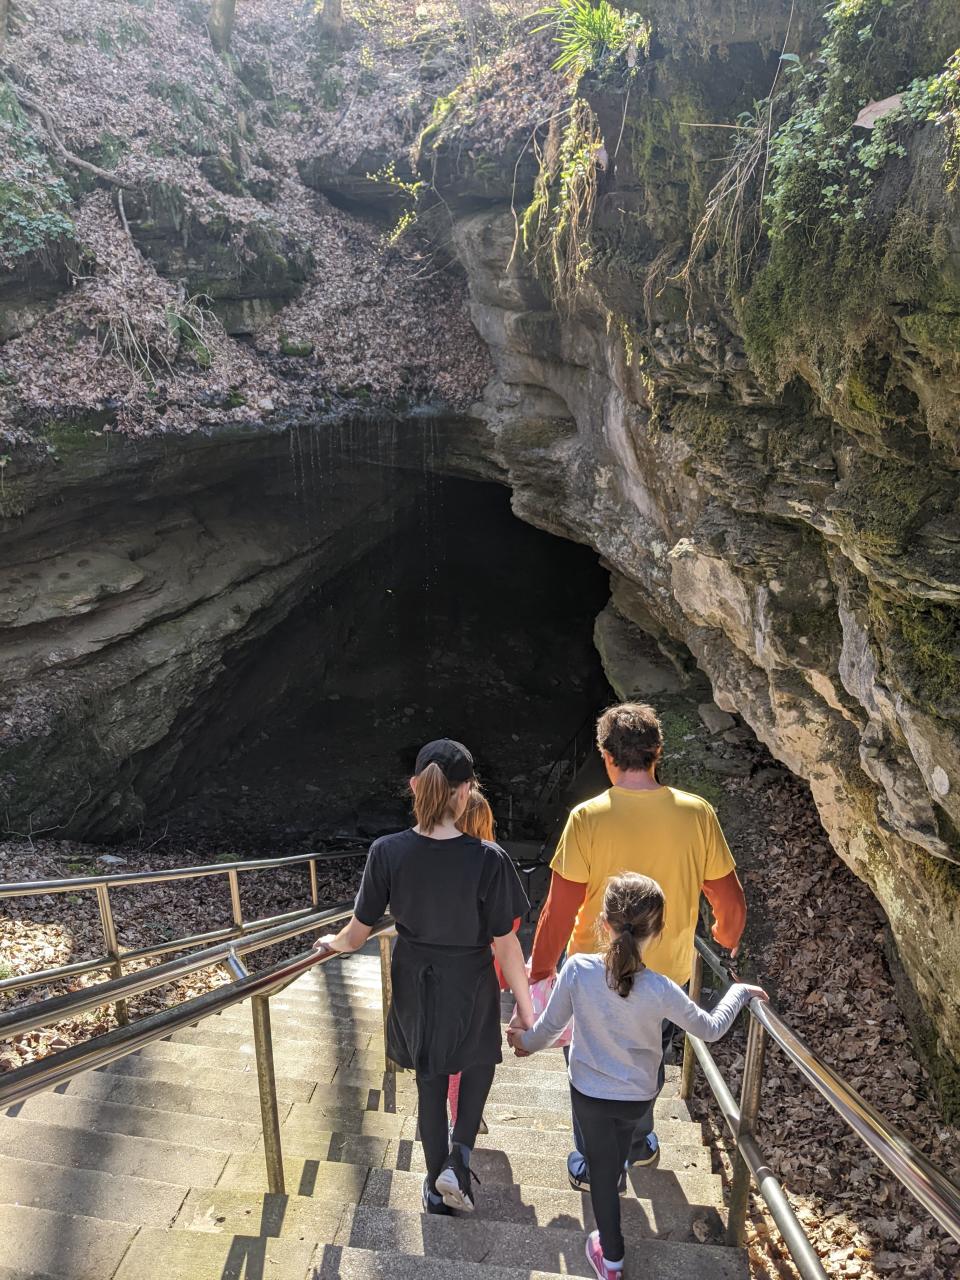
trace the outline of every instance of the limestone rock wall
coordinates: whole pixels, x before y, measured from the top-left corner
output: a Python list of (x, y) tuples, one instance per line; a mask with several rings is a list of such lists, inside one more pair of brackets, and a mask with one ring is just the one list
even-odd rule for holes
[[(823, 821), (840, 856), (873, 888), (889, 917), (894, 938), (929, 1023), (939, 1029), (931, 1042), (946, 1092), (960, 1049), (960, 854), (954, 825), (960, 788), (959, 726), (948, 701), (938, 706), (913, 685), (907, 665), (881, 639), (870, 591), (878, 581), (903, 593), (924, 584), (933, 599), (954, 601), (960, 586), (960, 561), (936, 530), (881, 558), (836, 515), (857, 475), (874, 465), (870, 455), (822, 411), (781, 404), (735, 405), (730, 397), (717, 411), (731, 432), (697, 428), (702, 401), (679, 395), (671, 415), (655, 417), (650, 411), (649, 374), (629, 358), (619, 331), (597, 309), (581, 306), (574, 316), (557, 314), (513, 250), (515, 223), (508, 209), (464, 215), (456, 227), (457, 248), (470, 280), (474, 321), (492, 350), (497, 372), (476, 412), (488, 424), (487, 453), (505, 470), (517, 514), (543, 528), (593, 546), (614, 571), (616, 607), (670, 647), (688, 649), (709, 678), (718, 704), (743, 716), (777, 757), (809, 781)], [(687, 342), (682, 359), (717, 391), (716, 342), (701, 352)], [(936, 544), (937, 581), (916, 563)], [(658, 375), (676, 376), (666, 356)], [(953, 492), (952, 476), (939, 478)]]

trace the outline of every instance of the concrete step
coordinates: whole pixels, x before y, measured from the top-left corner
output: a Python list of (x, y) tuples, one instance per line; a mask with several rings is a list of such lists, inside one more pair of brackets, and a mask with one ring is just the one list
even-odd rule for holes
[[(331, 1244), (350, 1249), (360, 1248), (414, 1257), (451, 1260), (471, 1264), (484, 1264), (490, 1260), (549, 1273), (585, 1276), (595, 1275), (585, 1255), (585, 1233), (581, 1228), (568, 1225), (545, 1226), (533, 1223), (490, 1222), (476, 1216), (442, 1217), (362, 1205), (345, 1211)], [(702, 1249), (663, 1240), (631, 1236), (626, 1240), (631, 1274), (639, 1276), (675, 1277), (679, 1275), (702, 1277), (744, 1277), (747, 1273), (741, 1265), (735, 1269), (729, 1266), (729, 1252), (723, 1248)], [(695, 1254), (696, 1270), (683, 1269), (690, 1254)]]
[[(550, 1078), (540, 1078), (531, 1073), (519, 1079), (507, 1069), (498, 1068), (489, 1096), (490, 1104), (497, 1107), (521, 1106), (534, 1108), (542, 1112), (552, 1111), (564, 1115), (570, 1115), (569, 1087), (562, 1078), (555, 1086)], [(357, 1070), (351, 1064), (338, 1071), (333, 1080), (335, 1087), (342, 1083), (354, 1089), (361, 1088), (377, 1089), (387, 1086), (385, 1073)], [(397, 1073), (396, 1096), (416, 1099), (415, 1081), (412, 1073)], [(687, 1118), (685, 1105), (668, 1093), (657, 1100), (677, 1108), (677, 1113)]]
[[(494, 1182), (478, 1188), (478, 1217), (484, 1220), (536, 1224), (545, 1227), (558, 1225), (588, 1230), (595, 1226), (589, 1195), (566, 1188), (545, 1187), (535, 1184), (521, 1187)], [(722, 1226), (712, 1198), (705, 1202), (664, 1199), (652, 1200), (641, 1195), (628, 1194), (621, 1197), (621, 1213), (625, 1233), (633, 1237), (657, 1236), (661, 1238), (693, 1239), (693, 1223), (698, 1222), (709, 1235), (719, 1234)], [(366, 1181), (360, 1203), (410, 1212), (419, 1209), (423, 1174), (391, 1169), (372, 1169)]]
[[(557, 1280), (562, 1273), (554, 1270), (530, 1269), (518, 1257), (516, 1266), (495, 1265), (396, 1253), (391, 1250), (366, 1250), (327, 1244), (314, 1257), (312, 1265), (314, 1280)], [(656, 1273), (671, 1280), (745, 1280), (748, 1274), (742, 1261), (727, 1256), (728, 1251), (704, 1246), (672, 1246), (667, 1270)], [(663, 1244), (664, 1252), (671, 1249), (670, 1244)]]
[[(313, 1144), (306, 1142), (307, 1153), (297, 1154), (287, 1147), (283, 1155), (284, 1176), (287, 1190), (310, 1196), (320, 1168), (332, 1163), (386, 1167), (385, 1160), (400, 1160), (403, 1172), (424, 1173), (422, 1148), (411, 1140), (401, 1140), (403, 1144), (384, 1152), (384, 1140), (360, 1135), (331, 1134)], [(708, 1204), (721, 1202), (721, 1180), (706, 1168), (692, 1166), (684, 1169), (634, 1168), (628, 1172), (628, 1181), (635, 1195), (664, 1202)], [(565, 1160), (541, 1160), (533, 1156), (507, 1156), (502, 1152), (476, 1150), (474, 1156), (475, 1169), (484, 1187), (495, 1184), (534, 1186), (559, 1190), (569, 1187)], [(265, 1186), (264, 1161), (261, 1153), (243, 1153), (229, 1156), (218, 1185), (261, 1191)]]
[[(188, 1077), (182, 1062), (145, 1056), (145, 1051), (119, 1060), (98, 1070), (104, 1074), (126, 1076), (148, 1081), (159, 1081), (185, 1088), (187, 1079), (191, 1088), (220, 1092), (220, 1096), (237, 1094), (258, 1095), (257, 1079), (254, 1064), (250, 1063), (246, 1070), (235, 1070), (227, 1073), (215, 1067), (190, 1069)], [(277, 1099), (283, 1103), (306, 1102), (312, 1097), (317, 1087), (313, 1081), (301, 1078), (290, 1078), (277, 1074)]]
[[(351, 1034), (382, 1034), (383, 1026), (382, 1013), (369, 1009), (351, 1010), (340, 1007), (335, 1009), (322, 1005), (306, 1010), (294, 1006), (280, 997), (274, 997), (270, 1002), (272, 1022), (276, 1025), (286, 1025), (292, 1029), (298, 1027), (312, 1035), (326, 1034), (334, 1042), (337, 1033), (341, 1034), (345, 1043), (350, 1043)], [(248, 1001), (227, 1008), (218, 1016), (218, 1023), (248, 1030), (251, 1025), (251, 1014)]]
[(137, 1177), (155, 1181), (175, 1181), (182, 1186), (215, 1184), (228, 1160), (226, 1153), (205, 1151), (198, 1147), (112, 1133), (90, 1132), (18, 1118), (3, 1117), (0, 1121), (0, 1156), (22, 1157), (28, 1153), (31, 1160), (59, 1167), (97, 1169), (117, 1175)]
[[(379, 1166), (423, 1171), (422, 1150), (415, 1136), (415, 1118), (410, 1116), (404, 1123), (408, 1130), (407, 1135), (387, 1136), (364, 1132), (339, 1132), (290, 1120), (281, 1127), (283, 1155), (350, 1161)], [(570, 1146), (570, 1136), (559, 1134), (549, 1150), (540, 1149), (537, 1140), (548, 1135), (523, 1135), (514, 1130), (501, 1142), (497, 1134), (479, 1136), (473, 1159), (473, 1167), (482, 1180), (523, 1181), (517, 1174), (528, 1169), (540, 1174), (530, 1179), (542, 1185), (567, 1186), (566, 1161)], [(664, 1143), (657, 1169), (683, 1173), (693, 1169), (709, 1173), (711, 1169), (710, 1149), (690, 1141), (690, 1133), (674, 1134), (688, 1141)]]
[[(220, 1076), (216, 1087), (204, 1088), (199, 1086), (196, 1078), (191, 1078), (189, 1089), (184, 1089), (182, 1079), (177, 1083), (98, 1070), (84, 1073), (70, 1081), (66, 1089), (66, 1096), (140, 1107), (174, 1115), (206, 1116), (260, 1125), (259, 1099), (256, 1094), (232, 1092), (226, 1096)], [(281, 1117), (286, 1114), (292, 1103), (281, 1104)], [(37, 1095), (37, 1100), (51, 1095)], [(60, 1094), (62, 1086), (53, 1092)]]
[(255, 1280), (313, 1280), (314, 1272), (310, 1262), (319, 1249), (315, 1239), (278, 1239), (270, 1236), (168, 1231), (145, 1228), (136, 1235), (115, 1273), (104, 1272), (96, 1280), (161, 1280)]
[(50, 1092), (33, 1096), (15, 1110), (18, 1119), (68, 1127), (83, 1131), (120, 1134), (188, 1145), (208, 1150), (228, 1152), (253, 1149), (260, 1141), (261, 1131), (258, 1112), (256, 1122), (221, 1119), (202, 1115), (178, 1115), (149, 1108)]
[[(183, 1185), (113, 1174), (93, 1169), (70, 1168), (9, 1156), (0, 1161), (0, 1205), (17, 1204), (61, 1214), (93, 1217), (111, 1222), (164, 1227), (172, 1223), (180, 1210), (188, 1190)], [(0, 1261), (9, 1262), (8, 1251), (0, 1238)]]
[(295, 991), (290, 987), (271, 998), (271, 1005), (309, 1017), (325, 1010), (343, 1016), (357, 1014), (366, 1017), (376, 1017), (382, 1019), (382, 998), (379, 992), (373, 993), (351, 989), (337, 989), (332, 987), (324, 991)]
[[(628, 1172), (628, 1184), (633, 1193), (644, 1198), (679, 1201), (684, 1200), (705, 1204), (721, 1202), (722, 1188), (720, 1177), (712, 1172), (709, 1149), (699, 1148), (701, 1155), (697, 1157), (695, 1148), (682, 1148), (665, 1153), (656, 1166), (632, 1167)], [(566, 1156), (542, 1157), (528, 1153), (508, 1154), (498, 1150), (478, 1147), (474, 1152), (471, 1163), (484, 1188), (494, 1183), (561, 1189), (569, 1187)], [(404, 1139), (391, 1141), (381, 1166), (424, 1174), (425, 1166), (421, 1144)], [(692, 1158), (685, 1157), (688, 1151), (692, 1153)]]
[(13, 1274), (41, 1280), (105, 1280), (113, 1276), (136, 1233), (136, 1227), (103, 1221), (93, 1217), (54, 1212), (29, 1206), (4, 1204), (0, 1208), (0, 1263), (10, 1267)]
[[(307, 1057), (314, 1053), (322, 1063), (331, 1056), (350, 1061), (351, 1047), (299, 1023), (292, 1026), (272, 1019), (275, 1055), (282, 1052)], [(255, 1053), (251, 1028), (211, 1018), (200, 1025), (176, 1032), (169, 1037), (169, 1042), (218, 1048), (248, 1055)], [(504, 1044), (504, 1067), (521, 1068), (529, 1079), (532, 1070), (566, 1077), (567, 1067), (560, 1050), (548, 1050), (536, 1056), (532, 1064), (516, 1059)], [(383, 1070), (383, 1037), (379, 1033), (357, 1034), (351, 1042), (357, 1063), (365, 1069)]]
[[(369, 1134), (382, 1137), (412, 1139), (417, 1137), (416, 1113), (403, 1115), (332, 1108), (311, 1103), (294, 1105), (283, 1122), (283, 1132), (296, 1140), (302, 1135), (304, 1141), (314, 1134), (335, 1131)], [(478, 1145), (510, 1152), (528, 1152), (565, 1157), (571, 1146), (570, 1121), (557, 1121), (549, 1128), (498, 1124), (493, 1122), (492, 1113), (486, 1117), (490, 1133), (478, 1136)], [(703, 1156), (702, 1129), (698, 1123), (663, 1119), (658, 1120), (658, 1136), (665, 1151), (681, 1146), (691, 1148)]]
[[(175, 1222), (177, 1228), (226, 1231), (246, 1234), (260, 1230), (272, 1234), (314, 1235), (318, 1239), (333, 1239), (332, 1232), (324, 1233), (331, 1207), (358, 1204), (419, 1215), (422, 1175), (393, 1170), (362, 1170), (350, 1165), (329, 1165), (318, 1168), (309, 1196), (296, 1194), (296, 1188), (288, 1187), (288, 1197), (262, 1195), (262, 1190), (229, 1187), (195, 1188), (188, 1195)], [(483, 1199), (476, 1220), (489, 1224), (500, 1222), (575, 1229), (583, 1233), (595, 1225), (588, 1195), (537, 1186), (522, 1188), (494, 1184), (479, 1191)], [(625, 1196), (621, 1201), (624, 1230), (630, 1240), (655, 1236), (662, 1239), (695, 1240), (694, 1223), (701, 1237), (719, 1239), (724, 1225), (713, 1206), (656, 1202)]]
[[(138, 1052), (140, 1057), (152, 1060), (163, 1059), (181, 1064), (186, 1072), (217, 1067), (225, 1073), (255, 1071), (255, 1052), (251, 1041), (245, 1049), (229, 1043), (225, 1046), (197, 1044), (166, 1039), (153, 1042)], [(317, 1046), (293, 1046), (275, 1033), (273, 1039), (274, 1059), (278, 1073), (315, 1082), (330, 1082), (338, 1071), (352, 1062), (356, 1051), (350, 1046), (324, 1048)], [(362, 1060), (372, 1066), (374, 1062), (382, 1062), (382, 1058), (372, 1055)]]
[[(335, 1037), (316, 1033), (307, 1027), (297, 1027), (289, 1030), (273, 1024), (273, 1035), (276, 1051), (282, 1049), (306, 1056), (312, 1053), (348, 1059), (353, 1052), (361, 1051), (383, 1061), (383, 1044), (382, 1037), (362, 1032), (349, 1043), (339, 1043)], [(178, 1031), (169, 1037), (169, 1042), (215, 1047), (227, 1052), (254, 1054), (253, 1030), (235, 1025), (221, 1025), (218, 1019), (211, 1019), (198, 1026)]]

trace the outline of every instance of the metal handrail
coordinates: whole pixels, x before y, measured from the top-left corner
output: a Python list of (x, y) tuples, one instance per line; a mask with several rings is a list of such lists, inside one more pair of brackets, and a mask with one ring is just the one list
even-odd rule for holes
[[(96, 892), (105, 947), (104, 955), (45, 970), (0, 980), (0, 993), (40, 986), (103, 969), (110, 969), (116, 979), (123, 977), (123, 963), (166, 954), (202, 944), (244, 937), (262, 928), (305, 916), (319, 906), (317, 864), (367, 856), (365, 849), (333, 854), (317, 853), (174, 868), (158, 871), (115, 873), (0, 884), (0, 899), (23, 896), (34, 896), (91, 890)], [(230, 925), (132, 950), (123, 950), (118, 939), (109, 893), (111, 889), (207, 877), (226, 874), (229, 884), (232, 920)], [(245, 872), (305, 864), (309, 870), (311, 906), (250, 922), (244, 922), (240, 893), (239, 874)], [(122, 997), (115, 1006), (118, 1021), (125, 1025), (128, 1014)]]
[(276, 926), (244, 938), (238, 944), (230, 940), (198, 952), (193, 952), (165, 963), (56, 997), (50, 997), (0, 1015), (0, 1038), (7, 1038), (116, 1001), (144, 993), (202, 969), (226, 962), (230, 955), (243, 955), (275, 945), (318, 927), (349, 917), (354, 909), (352, 901), (312, 914), (295, 922)]
[(578, 760), (578, 748), (582, 733), (587, 729), (589, 747), (595, 746), (595, 732), (596, 712), (591, 712), (580, 724), (572, 736), (564, 745), (554, 760), (536, 796), (535, 804), (538, 809), (543, 806), (554, 792), (559, 792), (562, 783), (563, 769), (569, 758), (572, 762), (572, 777), (575, 777), (579, 767)]
[[(168, 1036), (174, 1031), (194, 1024), (252, 996), (273, 994), (315, 965), (340, 954), (308, 952), (254, 974), (242, 974), (230, 982), (191, 1000), (169, 1007), (129, 1025), (116, 1028), (78, 1044), (36, 1060), (11, 1072), (0, 1074), (0, 1108), (9, 1108), (36, 1094), (68, 1081), (78, 1074), (107, 1065), (138, 1050), (152, 1041)], [(392, 920), (384, 920), (373, 930), (371, 936), (387, 933), (393, 926)], [(352, 904), (332, 909), (333, 918), (342, 918), (351, 914)], [(222, 963), (224, 957), (218, 954), (208, 965)]]
[(120, 888), (136, 884), (149, 884), (244, 871), (251, 871), (301, 865), (305, 863), (335, 861), (366, 856), (368, 849), (364, 848), (340, 853), (312, 852), (306, 854), (206, 864), (153, 871), (122, 873), (103, 873), (91, 876), (79, 876), (48, 880), (34, 880), (0, 884), (0, 898), (72, 892), (104, 885), (110, 888)]
[[(226, 959), (213, 947), (217, 963), (226, 963), (234, 979), (224, 986), (143, 1019), (132, 1025), (122, 1025), (102, 1035), (41, 1059), (0, 1077), (0, 1108), (12, 1108), (37, 1093), (65, 1083), (82, 1072), (106, 1065), (139, 1050), (145, 1045), (248, 999), (251, 1003), (268, 1191), (281, 1196), (285, 1191), (279, 1113), (273, 1056), (269, 1001), (271, 995), (314, 966), (332, 959), (338, 952), (319, 953), (312, 951), (275, 965), (257, 974), (249, 974), (234, 950), (229, 950)], [(386, 918), (370, 932), (380, 940), (381, 966), (389, 965), (389, 940), (394, 931), (393, 919)], [(352, 914), (352, 904), (346, 902), (315, 917), (310, 928)], [(389, 968), (383, 975), (384, 1002), (389, 990)], [(384, 1068), (390, 1073), (396, 1067), (387, 1057)]]
[[(706, 1045), (690, 1035), (686, 1038), (681, 1096), (690, 1097), (693, 1053), (701, 1064), (738, 1145), (728, 1238), (742, 1237), (742, 1217), (746, 1207), (746, 1181), (752, 1173), (785, 1239), (803, 1278), (819, 1280), (824, 1273), (811, 1249), (805, 1258), (793, 1252), (802, 1231), (778, 1183), (767, 1168), (752, 1132), (759, 1106), (765, 1044), (769, 1037), (860, 1139), (949, 1234), (960, 1241), (960, 1187), (931, 1161), (895, 1126), (883, 1116), (798, 1036), (767, 1003), (754, 999), (749, 1003), (750, 1029), (742, 1083), (741, 1107), (737, 1109), (723, 1083), (717, 1065)], [(690, 994), (698, 993), (702, 961), (706, 962), (727, 988), (734, 980), (721, 959), (703, 939), (695, 938), (696, 960)]]

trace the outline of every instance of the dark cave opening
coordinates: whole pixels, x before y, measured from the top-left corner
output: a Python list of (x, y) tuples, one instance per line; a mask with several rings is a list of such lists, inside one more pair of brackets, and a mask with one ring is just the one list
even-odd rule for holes
[[(378, 540), (360, 556), (309, 588), (300, 603), (274, 628), (235, 657), (204, 701), (204, 714), (171, 779), (166, 806), (151, 806), (147, 835), (173, 845), (245, 852), (339, 846), (404, 825), (410, 815), (405, 782), (420, 744), (439, 735), (460, 738), (472, 748), (504, 837), (539, 839), (546, 834), (536, 800), (545, 776), (576, 730), (612, 697), (592, 638), (595, 618), (609, 597), (609, 579), (591, 550), (539, 531), (512, 514), (508, 490), (496, 484), (366, 465), (372, 485), (413, 485), (407, 502), (394, 505)], [(311, 519), (308, 503), (299, 518)]]

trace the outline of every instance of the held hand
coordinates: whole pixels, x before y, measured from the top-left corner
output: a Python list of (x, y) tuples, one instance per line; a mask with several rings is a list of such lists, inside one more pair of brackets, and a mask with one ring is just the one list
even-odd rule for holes
[(334, 952), (336, 948), (333, 944), (336, 937), (336, 934), (328, 934), (320, 937), (315, 940), (312, 950), (321, 955)]
[(769, 1002), (769, 995), (762, 987), (749, 984), (744, 984), (751, 998), (755, 998), (765, 1002)]
[(517, 1057), (525, 1057), (530, 1055), (527, 1051), (523, 1049), (519, 1042), (519, 1038), (521, 1033), (521, 1029), (512, 1027), (507, 1029), (507, 1042)]

